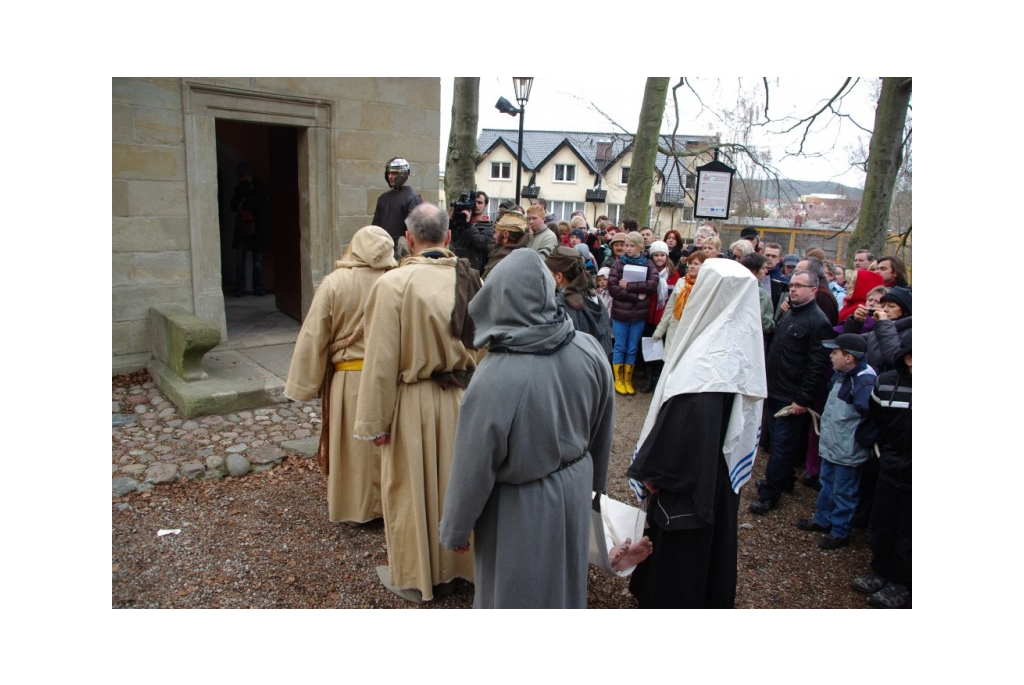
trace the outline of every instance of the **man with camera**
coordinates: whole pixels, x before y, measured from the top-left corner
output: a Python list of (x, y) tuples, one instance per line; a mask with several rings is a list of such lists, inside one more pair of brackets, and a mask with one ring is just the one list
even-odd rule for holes
[(451, 219), (451, 228), (452, 236), (450, 248), (457, 256), (465, 258), (469, 261), (472, 268), (482, 273), (490, 250), (494, 247), (495, 241), (494, 227), (488, 217), (487, 210), (489, 199), (484, 191), (461, 193), (459, 198), (452, 202)]

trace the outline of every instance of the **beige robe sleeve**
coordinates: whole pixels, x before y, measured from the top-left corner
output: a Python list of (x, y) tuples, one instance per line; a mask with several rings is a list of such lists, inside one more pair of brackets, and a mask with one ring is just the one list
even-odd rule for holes
[(332, 315), (333, 307), (331, 290), (325, 282), (315, 293), (309, 310), (297, 338), (290, 365), (284, 393), (287, 398), (296, 401), (304, 401), (312, 399), (317, 395), (324, 379), (329, 350), (332, 339)]
[(390, 279), (382, 278), (377, 281), (370, 292), (364, 316), (364, 338), (367, 352), (360, 381), (354, 434), (358, 439), (371, 440), (390, 433), (396, 404), (401, 358), (401, 319), (402, 293), (389, 285)]

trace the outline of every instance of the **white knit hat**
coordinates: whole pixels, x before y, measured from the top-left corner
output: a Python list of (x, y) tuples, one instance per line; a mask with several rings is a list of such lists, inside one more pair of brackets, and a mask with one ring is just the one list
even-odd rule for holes
[(650, 255), (659, 254), (669, 255), (669, 250), (666, 242), (659, 240), (654, 242), (650, 245), (649, 252)]

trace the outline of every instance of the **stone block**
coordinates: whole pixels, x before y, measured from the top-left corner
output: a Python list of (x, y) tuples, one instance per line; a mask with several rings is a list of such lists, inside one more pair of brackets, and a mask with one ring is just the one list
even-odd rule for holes
[(129, 214), (124, 215), (139, 216), (188, 217), (188, 209), (185, 183), (174, 181), (159, 181), (131, 180), (128, 184), (128, 206)]
[(279, 461), (285, 457), (286, 453), (278, 447), (273, 445), (266, 445), (252, 450), (246, 455), (251, 463), (260, 465), (267, 464), (272, 464)]
[(112, 321), (128, 321), (148, 318), (150, 307), (163, 304), (179, 305), (185, 307), (192, 307), (192, 296), (191, 283), (177, 285), (159, 284), (142, 284), (112, 287)]
[(411, 107), (396, 107), (394, 115), (395, 126), (397, 130), (403, 131), (412, 136), (430, 136), (435, 138), (435, 146), (440, 129), (440, 115), (438, 111), (425, 110)]
[(188, 219), (184, 217), (123, 217), (113, 216), (112, 242), (113, 252), (157, 252), (179, 250), (187, 251), (190, 247), (190, 236)]
[(151, 327), (152, 349), (155, 357), (181, 378), (187, 380), (200, 380), (206, 377), (201, 364), (204, 355), (219, 344), (221, 339), (219, 328), (200, 319), (183, 308), (171, 306), (158, 306), (152, 308), (150, 321)]
[(184, 148), (154, 147), (139, 145), (113, 144), (112, 149), (112, 173), (114, 178), (141, 180), (184, 181)]
[(112, 355), (112, 375), (117, 375), (141, 370), (146, 368), (152, 361), (152, 354), (148, 350), (144, 353), (129, 354), (121, 353), (115, 348)]
[(364, 131), (385, 130), (392, 130), (395, 105), (385, 103), (371, 102), (366, 102), (363, 106), (359, 123), (356, 128)]
[(202, 462), (195, 460), (190, 460), (181, 465), (181, 471), (183, 476), (188, 479), (195, 479), (201, 477), (205, 474), (205, 467)]
[(191, 278), (191, 271), (189, 253), (182, 251), (172, 252), (141, 252), (132, 254), (132, 266), (130, 275), (132, 282), (159, 283), (157, 282), (170, 283), (188, 282)]
[(226, 462), (228, 473), (234, 477), (240, 477), (248, 474), (251, 469), (250, 462), (244, 456), (237, 454), (232, 454), (227, 457)]
[(438, 110), (440, 106), (440, 99), (441, 87), (439, 78), (381, 78), (377, 79), (377, 99), (384, 102), (431, 110)]
[(353, 160), (341, 166), (337, 170), (336, 178), (339, 186), (346, 187), (356, 187), (364, 189), (373, 199), (374, 204), (378, 195), (388, 190), (383, 176), (385, 163), (393, 154), (381, 157), (378, 161), (364, 160)]
[(376, 159), (376, 135), (365, 131), (354, 130), (338, 132), (337, 143), (334, 157), (339, 160), (355, 160), (366, 161)]
[(115, 104), (126, 104), (180, 111), (182, 106), (181, 93), (181, 78), (112, 78), (112, 99)]
[(145, 479), (146, 483), (159, 484), (172, 483), (177, 481), (179, 469), (177, 464), (161, 462), (153, 464), (147, 468)]
[(162, 145), (181, 145), (183, 141), (183, 118), (180, 111), (145, 107), (136, 107), (134, 113), (134, 141), (141, 144)]
[(147, 360), (151, 349), (149, 318), (140, 320), (112, 322), (112, 348), (115, 354), (146, 354)]
[(132, 258), (132, 254), (118, 253), (112, 253), (112, 286), (119, 286), (129, 285), (131, 282)]
[(115, 217), (125, 217), (129, 216), (128, 181), (114, 179), (112, 182), (112, 215)]
[(112, 479), (112, 497), (120, 497), (126, 495), (139, 489), (139, 484), (133, 478), (123, 477), (117, 477)]
[(340, 132), (358, 130), (359, 123), (362, 119), (363, 100), (349, 99), (350, 93), (345, 93), (343, 97), (337, 101), (337, 108), (332, 112), (333, 116), (332, 126)]
[(113, 104), (112, 109), (112, 139), (113, 143), (130, 143), (134, 142), (134, 110), (130, 105), (122, 104)]

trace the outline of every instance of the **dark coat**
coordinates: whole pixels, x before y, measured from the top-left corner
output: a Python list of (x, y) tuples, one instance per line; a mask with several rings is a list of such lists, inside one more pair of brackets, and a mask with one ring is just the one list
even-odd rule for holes
[(867, 346), (866, 360), (878, 374), (895, 368), (898, 350), (909, 345), (912, 328), (912, 316), (905, 316), (895, 320), (877, 320), (872, 330), (866, 333), (863, 332), (865, 322), (858, 321), (851, 315), (845, 323), (843, 333), (849, 333), (860, 334), (865, 338)]
[(777, 322), (766, 362), (768, 398), (795, 403), (805, 407), (812, 407), (820, 389), (825, 383), (831, 369), (829, 350), (822, 345), (822, 341), (835, 338), (828, 320), (814, 301), (792, 307)]
[[(630, 323), (646, 320), (649, 308), (649, 298), (657, 295), (658, 276), (652, 261), (648, 260), (647, 265), (647, 277), (645, 282), (628, 282), (625, 287), (620, 286), (619, 282), (623, 274), (624, 262), (620, 259), (616, 259), (610, 265), (610, 272), (608, 282), (608, 291), (613, 298), (611, 313), (611, 319)], [(639, 298), (640, 293), (647, 295), (643, 300)]]
[(382, 194), (378, 199), (371, 223), (385, 229), (392, 237), (396, 243), (400, 237), (404, 237), (406, 229), (404, 222), (410, 211), (422, 202), (421, 198), (415, 193), (411, 187), (403, 185), (397, 190), (390, 189)]
[(230, 205), (233, 212), (248, 211), (252, 213), (254, 224), (254, 234), (246, 238), (236, 232), (233, 236), (232, 248), (237, 249), (243, 248), (255, 252), (264, 252), (269, 246), (269, 196), (265, 186), (261, 180), (253, 178), (251, 183), (239, 182), (234, 190)]
[(482, 273), (487, 262), (488, 254), (495, 244), (493, 226), (489, 220), (485, 219), (472, 224), (452, 228), (452, 237), (449, 247), (457, 256), (466, 258), (474, 269)]
[(870, 414), (878, 430), (877, 444), (879, 448), (879, 478), (900, 490), (911, 491), (912, 459), (912, 377), (905, 364), (901, 355), (896, 363), (896, 369), (880, 374), (876, 380), (870, 403)]

